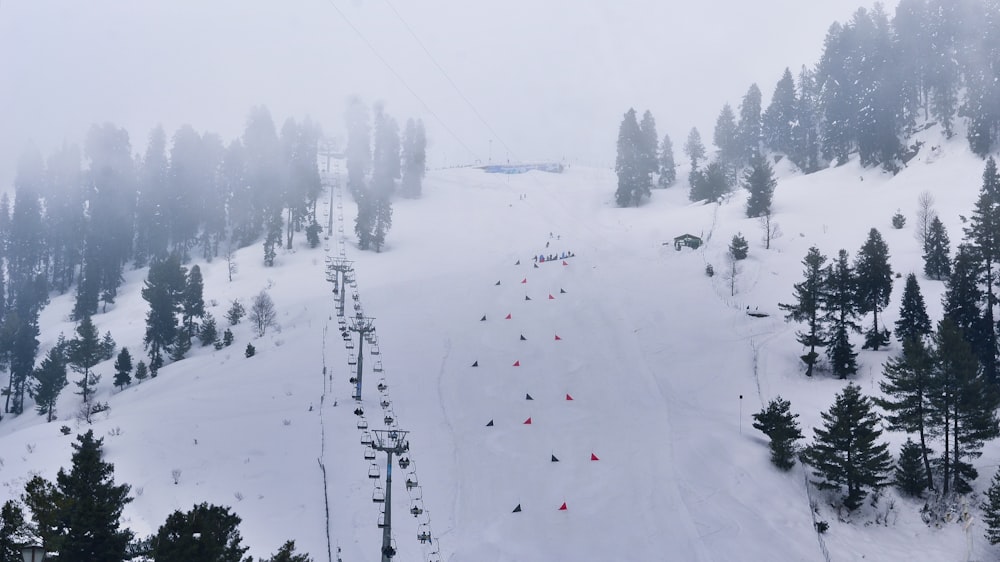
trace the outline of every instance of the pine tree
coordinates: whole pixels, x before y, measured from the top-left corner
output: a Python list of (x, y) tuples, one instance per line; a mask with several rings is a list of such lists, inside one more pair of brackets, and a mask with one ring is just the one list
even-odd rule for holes
[(658, 135), (656, 130), (655, 119), (650, 111), (646, 110), (639, 125), (638, 154), (640, 173), (640, 183), (637, 189), (641, 196), (649, 197), (651, 188), (653, 184), (653, 176), (659, 172), (659, 161), (657, 153), (658, 143)]
[(691, 185), (690, 198), (693, 201), (701, 201), (718, 202), (729, 190), (729, 183), (728, 172), (725, 167), (719, 161), (713, 161), (706, 166), (704, 170), (700, 171), (695, 171), (690, 178)]
[(213, 315), (210, 313), (206, 313), (198, 335), (200, 341), (203, 346), (211, 345), (217, 342), (218, 338), (217, 325)]
[(944, 449), (941, 461), (944, 493), (952, 489), (959, 494), (971, 491), (970, 481), (977, 477), (976, 469), (965, 460), (980, 457), (983, 443), (1000, 435), (995, 410), (997, 402), (995, 390), (987, 384), (970, 345), (962, 336), (960, 329), (947, 317), (939, 323), (935, 339), (937, 360), (931, 387), (928, 393), (929, 417), (935, 433), (943, 437)]
[(777, 84), (769, 105), (762, 117), (762, 134), (764, 146), (777, 152), (787, 155), (793, 154), (794, 150), (793, 125), (796, 120), (796, 107), (798, 103), (793, 76), (787, 67), (784, 74)]
[(276, 259), (276, 249), (279, 245), (281, 241), (282, 223), (281, 211), (278, 209), (269, 213), (268, 212), (266, 224), (266, 234), (263, 246), (264, 257), (263, 262), (266, 267), (273, 267)]
[(934, 216), (930, 224), (924, 247), (924, 260), (925, 264), (924, 271), (929, 279), (940, 280), (948, 278), (951, 272), (950, 243), (945, 227), (938, 217)]
[(114, 356), (116, 347), (116, 343), (111, 335), (110, 331), (106, 331), (100, 343), (100, 357), (101, 361), (108, 360)]
[(773, 192), (777, 184), (772, 166), (763, 155), (758, 154), (750, 159), (750, 168), (744, 173), (743, 186), (750, 194), (747, 204), (746, 215), (750, 218), (760, 217), (770, 214)]
[(790, 403), (778, 396), (759, 412), (753, 415), (754, 421), (753, 427), (765, 433), (770, 439), (771, 460), (774, 465), (783, 470), (788, 471), (794, 466), (795, 456), (795, 441), (803, 437), (796, 419), (799, 415), (790, 413)]
[(30, 390), (31, 396), (35, 399), (36, 410), (39, 415), (46, 415), (46, 422), (52, 422), (55, 416), (55, 405), (61, 391), (67, 385), (66, 368), (66, 360), (63, 349), (65, 345), (57, 345), (50, 349), (46, 356), (34, 371), (33, 376), (35, 381)]
[(984, 500), (980, 505), (980, 508), (983, 512), (983, 518), (986, 525), (985, 536), (991, 545), (995, 545), (1000, 543), (1000, 468), (994, 476), (991, 484), (986, 493)]
[(294, 541), (290, 540), (284, 543), (277, 553), (276, 553), (269, 558), (260, 562), (313, 562), (311, 557), (307, 554), (300, 554), (295, 552), (295, 545)]
[(762, 130), (762, 94), (757, 84), (752, 84), (743, 98), (740, 107), (740, 117), (737, 129), (737, 145), (741, 151), (739, 165), (744, 165), (761, 154)]
[(807, 367), (806, 375), (811, 376), (818, 357), (816, 347), (822, 347), (826, 345), (821, 315), (824, 287), (824, 265), (827, 258), (821, 254), (817, 247), (811, 247), (802, 262), (805, 267), (804, 274), (805, 279), (800, 283), (794, 285), (795, 304), (779, 304), (779, 308), (787, 312), (786, 319), (807, 324), (807, 330), (796, 332), (797, 341), (802, 345), (808, 347), (809, 351), (800, 357)]
[(116, 359), (114, 366), (116, 373), (114, 379), (114, 385), (122, 389), (131, 383), (132, 359), (131, 355), (127, 347), (123, 347)]
[(242, 538), (238, 529), (241, 519), (228, 508), (202, 503), (193, 507), (189, 512), (185, 513), (178, 510), (170, 515), (153, 538), (151, 543), (153, 559), (157, 562), (186, 562), (200, 560), (219, 562), (241, 562), (248, 548), (242, 546)]
[(190, 350), (192, 346), (192, 339), (186, 328), (180, 326), (174, 339), (173, 345), (171, 349), (170, 357), (173, 362), (182, 360)]
[(812, 173), (819, 170), (821, 166), (820, 149), (820, 128), (819, 123), (821, 111), (818, 106), (819, 90), (815, 80), (815, 73), (803, 65), (799, 75), (799, 97), (795, 112), (796, 118), (792, 125), (792, 141), (794, 148), (790, 158), (804, 173)]
[(863, 348), (876, 350), (889, 343), (889, 331), (878, 327), (878, 313), (888, 305), (892, 289), (892, 280), (893, 272), (889, 262), (888, 248), (877, 229), (872, 228), (867, 239), (858, 254), (855, 263), (855, 274), (857, 293), (858, 312), (863, 315), (871, 312), (873, 316), (872, 328), (865, 333), (866, 340)]
[(736, 262), (747, 258), (749, 250), (748, 243), (741, 233), (736, 234), (738, 235), (734, 235), (729, 247), (729, 254)]
[(199, 265), (194, 265), (188, 273), (180, 304), (183, 323), (188, 333), (189, 337), (194, 335), (195, 329), (194, 318), (203, 318), (205, 314), (205, 305), (203, 295), (203, 280)]
[(921, 339), (909, 338), (903, 341), (903, 350), (900, 356), (889, 359), (884, 366), (884, 380), (879, 382), (880, 388), (885, 397), (874, 401), (886, 412), (885, 422), (890, 430), (917, 433), (919, 440), (920, 454), (924, 467), (925, 487), (934, 489), (929, 455), (931, 451), (927, 444), (932, 428), (930, 421), (929, 394), (933, 385), (934, 369), (934, 358)]
[(812, 467), (814, 476), (820, 478), (815, 485), (825, 489), (840, 489), (845, 486), (844, 506), (853, 511), (862, 504), (870, 489), (878, 490), (886, 484), (892, 460), (886, 443), (876, 443), (882, 432), (878, 427), (880, 421), (870, 399), (862, 395), (860, 387), (850, 382), (836, 397), (834, 405), (828, 411), (820, 413), (824, 423), (824, 429), (814, 428), (815, 441), (803, 451), (802, 460)]
[(29, 528), (20, 504), (13, 500), (7, 500), (0, 508), (0, 562), (22, 562), (22, 546), (28, 543)]
[(245, 349), (245, 357), (249, 358), (254, 356), (256, 352), (256, 350), (254, 346), (250, 343), (248, 343)]
[(860, 333), (860, 328), (856, 321), (858, 307), (857, 296), (857, 279), (848, 259), (846, 250), (840, 250), (836, 261), (828, 267), (825, 280), (822, 304), (824, 319), (827, 331), (825, 338), (828, 343), (826, 351), (833, 373), (842, 379), (846, 379), (850, 375), (856, 374), (858, 366), (856, 360), (857, 355), (849, 338), (851, 333)]
[(975, 251), (974, 255), (980, 260), (979, 269), (981, 286), (985, 289), (981, 306), (983, 313), (983, 345), (977, 350), (984, 367), (986, 379), (993, 383), (997, 381), (997, 337), (994, 316), (994, 306), (997, 300), (994, 290), (997, 274), (997, 268), (1000, 264), (1000, 177), (995, 160), (991, 157), (987, 161), (983, 176), (983, 185), (968, 226), (965, 230), (966, 239)]
[(688, 156), (690, 163), (690, 173), (693, 174), (698, 170), (700, 162), (706, 157), (706, 150), (701, 138), (701, 136), (697, 128), (692, 128), (687, 137), (684, 147), (684, 153)]
[(414, 198), (421, 196), (422, 186), (422, 180), (425, 174), (426, 150), (426, 140), (422, 120), (407, 119), (402, 145), (402, 157), (403, 161), (400, 193), (403, 197)]
[(926, 306), (915, 274), (910, 273), (907, 277), (900, 308), (899, 317), (895, 324), (897, 338), (903, 343), (910, 338), (919, 340), (930, 334), (933, 330), (929, 317), (926, 310)]
[(239, 299), (235, 299), (231, 301), (231, 305), (226, 314), (226, 319), (231, 326), (239, 324), (240, 320), (246, 315), (245, 309)]
[(141, 383), (144, 379), (148, 378), (149, 374), (148, 367), (144, 361), (140, 360), (136, 366), (135, 371), (135, 379)]
[(673, 185), (676, 181), (676, 168), (673, 150), (673, 145), (668, 134), (664, 134), (663, 139), (660, 145), (659, 160), (659, 175), (658, 186), (661, 188), (667, 188)]
[(982, 314), (979, 307), (982, 300), (982, 292), (978, 283), (978, 261), (974, 254), (974, 249), (966, 244), (960, 244), (954, 258), (950, 275), (947, 282), (945, 294), (943, 298), (944, 316), (951, 320), (973, 347), (974, 351), (981, 346), (983, 338), (978, 336), (982, 320)]
[(79, 394), (83, 397), (84, 403), (89, 403), (91, 391), (100, 379), (100, 376), (93, 373), (91, 369), (101, 361), (101, 354), (100, 343), (97, 330), (89, 315), (80, 321), (76, 329), (77, 337), (67, 343), (67, 358), (74, 371), (82, 375), (81, 379), (75, 383), (81, 390)]
[(642, 159), (641, 132), (634, 109), (630, 108), (625, 114), (619, 129), (616, 164), (615, 169), (618, 179), (618, 185), (615, 196), (616, 202), (619, 207), (638, 206), (643, 192), (643, 180), (646, 166)]
[(150, 353), (150, 368), (154, 377), (163, 362), (163, 354), (171, 352), (177, 333), (177, 313), (180, 309), (180, 303), (186, 284), (186, 273), (175, 253), (166, 259), (155, 263), (151, 266), (141, 294), (142, 298), (149, 303), (150, 308), (146, 318), (145, 347)]
[(59, 560), (100, 560), (104, 562), (123, 562), (126, 558), (125, 550), (132, 537), (131, 531), (119, 527), (122, 510), (133, 499), (127, 496), (130, 488), (127, 484), (115, 485), (113, 478), (113, 465), (102, 460), (102, 439), (95, 439), (91, 429), (86, 434), (77, 436), (77, 443), (73, 443), (72, 467), (68, 473), (63, 468), (58, 471), (55, 485), (36, 475), (26, 486), (24, 501), (30, 509), (45, 550), (58, 553)]
[(911, 497), (919, 497), (928, 488), (928, 476), (921, 462), (922, 451), (920, 446), (908, 438), (901, 448), (894, 475), (894, 485), (904, 494)]
[(731, 178), (739, 166), (742, 157), (743, 151), (739, 143), (737, 126), (732, 108), (729, 104), (724, 104), (717, 119), (713, 135), (713, 143), (717, 149), (716, 161), (724, 168), (727, 178)]

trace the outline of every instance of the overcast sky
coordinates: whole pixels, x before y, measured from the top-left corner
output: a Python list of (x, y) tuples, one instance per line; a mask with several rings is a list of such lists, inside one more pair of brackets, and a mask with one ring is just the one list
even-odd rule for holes
[[(340, 134), (347, 97), (356, 93), (369, 104), (379, 98), (402, 125), (407, 117), (423, 117), (429, 134), (429, 166), (439, 166), (482, 161), (564, 159), (569, 163), (611, 165), (620, 117), (630, 106), (653, 111), (660, 134), (671, 134), (678, 154), (689, 129), (697, 125), (707, 145), (721, 104), (729, 101), (735, 110), (750, 84), (757, 81), (767, 101), (783, 69), (815, 64), (830, 23), (847, 20), (858, 7), (872, 5), (865, 0), (593, 0), (506, 0), (498, 3), (467, 0), (0, 0), (0, 187), (9, 186), (18, 153), (30, 139), (46, 153), (65, 139), (78, 143), (91, 123), (111, 121), (129, 130), (135, 152), (143, 148), (150, 129), (160, 122), (170, 134), (184, 123), (231, 138), (240, 135), (249, 107), (266, 104), (280, 127), (283, 118), (310, 115), (330, 134)], [(472, 110), (449, 82), (449, 77), (476, 109)], [(421, 42), (447, 74), (447, 79), (421, 47)], [(883, 3), (891, 15), (897, 1)]]

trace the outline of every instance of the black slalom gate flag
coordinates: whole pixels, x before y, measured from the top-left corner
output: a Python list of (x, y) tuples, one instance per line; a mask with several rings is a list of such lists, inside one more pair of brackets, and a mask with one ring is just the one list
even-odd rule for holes
[(485, 314), (484, 314), (481, 319), (481, 321), (486, 321), (487, 317)]
[(478, 367), (478, 360), (476, 360), (472, 365), (472, 367)]
[(525, 341), (528, 339), (522, 335), (524, 334), (520, 335), (520, 341)]
[(521, 505), (519, 504), (513, 509), (512, 513), (518, 513), (522, 511)]
[(494, 425), (494, 420), (491, 419), (486, 425), (486, 427), (493, 427)]
[(551, 462), (559, 462), (559, 460), (553, 453), (551, 456)]
[(533, 400), (533, 399), (530, 394), (527, 394), (526, 392), (526, 400)]

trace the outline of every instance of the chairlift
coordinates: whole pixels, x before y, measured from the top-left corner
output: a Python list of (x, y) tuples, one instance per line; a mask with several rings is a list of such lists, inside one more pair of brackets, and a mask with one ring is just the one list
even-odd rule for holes
[(351, 350), (355, 349), (354, 348), (354, 344), (353, 340), (349, 339), (348, 339), (346, 340), (345, 341), (345, 345), (346, 349)]
[(380, 485), (376, 485), (375, 489), (373, 490), (372, 501), (375, 503), (385, 503), (385, 493)]
[(371, 479), (380, 479), (380, 471), (379, 466), (376, 462), (372, 462), (369, 469), (368, 476)]
[(368, 421), (363, 418), (361, 418), (357, 423), (357, 427), (358, 429), (363, 430), (368, 429)]
[(403, 456), (405, 457), (400, 457), (398, 463), (401, 469), (405, 470), (406, 469), (407, 469), (410, 464), (410, 460), (407, 457)]
[[(357, 364), (357, 360), (354, 356), (348, 358), (348, 365), (351, 366), (356, 366)], [(351, 382), (356, 384), (356, 380), (352, 380)]]
[(391, 415), (386, 415), (384, 418), (384, 425), (389, 426), (393, 423), (394, 419)]
[(377, 361), (373, 367), (373, 372), (379, 373), (383, 372), (383, 369), (380, 361), (381, 360)]
[(370, 461), (375, 459), (376, 457), (374, 450), (371, 446), (369, 446), (365, 448), (364, 455), (364, 459)]
[(349, 381), (352, 384), (356, 384), (357, 382), (357, 378), (355, 377), (351, 377), (350, 376)]
[(361, 438), (361, 444), (365, 446), (373, 446), (373, 441), (371, 436), (368, 431), (364, 431)]
[(423, 514), (423, 509), (416, 504), (418, 503), (414, 503), (410, 510), (410, 513), (415, 517), (419, 516), (422, 512)]
[(431, 536), (429, 527), (426, 523), (422, 523), (418, 529), (417, 540), (423, 544), (431, 541)]
[(377, 385), (377, 389), (381, 392), (383, 392), (387, 389), (387, 385), (381, 382)]
[(391, 405), (389, 401), (384, 399), (383, 399), (380, 404), (383, 409), (385, 409), (387, 408)]
[(377, 524), (379, 529), (385, 528), (385, 519), (384, 512), (379, 515)]
[(370, 352), (371, 354), (376, 356), (380, 355), (380, 352), (378, 347), (377, 344), (372, 347)]

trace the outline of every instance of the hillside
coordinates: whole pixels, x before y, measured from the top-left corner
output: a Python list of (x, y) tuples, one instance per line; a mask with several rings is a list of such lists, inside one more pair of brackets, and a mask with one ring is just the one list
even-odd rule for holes
[[(961, 141), (931, 143), (896, 177), (852, 163), (804, 177), (783, 169), (773, 206), (784, 235), (764, 251), (757, 222), (743, 217), (744, 192), (719, 205), (690, 204), (684, 185), (657, 192), (646, 206), (619, 210), (613, 203), (614, 172), (573, 167), (560, 174), (491, 175), (471, 168), (429, 172), (421, 200), (396, 200), (393, 226), (384, 253), (358, 252), (350, 237), (342, 247), (355, 265), (358, 301), (374, 320), (380, 354), (363, 358), (367, 367), (380, 360), (388, 391), (378, 392), (379, 375), (366, 370), (363, 409), (371, 429), (383, 427), (382, 399), (390, 401), (396, 427), (410, 431), (410, 469), (395, 473), (393, 526), (399, 561), (427, 559), (437, 548), (445, 560), (823, 560), (800, 465), (785, 475), (770, 466), (765, 437), (751, 428), (751, 415), (778, 393), (790, 400), (808, 438), (845, 381), (802, 377), (794, 331), (777, 310), (801, 277), (801, 259), (812, 244), (829, 256), (842, 247), (854, 255), (872, 226), (887, 238), (893, 270), (904, 274), (923, 269), (912, 227), (918, 194), (929, 190), (955, 244), (979, 188), (982, 164)], [(240, 251), (231, 284), (223, 261), (201, 264), (212, 314), (221, 322), (229, 301), (268, 289), (277, 306), (279, 327), (256, 340), (245, 322), (234, 328), (237, 343), (226, 349), (197, 348), (183, 361), (165, 366), (157, 378), (113, 392), (111, 361), (101, 365), (100, 399), (112, 407), (92, 424), (116, 470), (116, 480), (134, 486), (126, 523), (141, 535), (154, 532), (170, 512), (203, 501), (231, 506), (243, 519), (242, 533), (254, 556), (270, 554), (289, 537), (318, 561), (328, 559), (320, 459), (327, 469), (331, 540), (345, 561), (377, 560), (381, 533), (352, 396), (347, 350), (341, 337), (324, 259), (341, 248), (335, 236), (324, 249), (282, 251), (274, 268), (262, 268), (259, 244)], [(877, 511), (866, 507), (843, 523), (815, 490), (817, 518), (832, 525), (822, 539), (834, 560), (965, 560), (968, 540), (959, 524), (931, 529), (920, 520), (918, 503), (890, 492)], [(70, 388), (60, 398), (56, 423), (30, 413), (0, 423), (0, 501), (19, 496), (26, 479), (36, 472), (50, 478), (68, 463), (72, 437), (60, 434), (59, 426), (87, 430), (75, 417), (80, 399)], [(146, 270), (129, 272), (115, 307), (94, 318), (98, 328), (139, 354), (146, 308), (139, 294)], [(61, 334), (72, 334), (71, 295), (55, 297), (42, 314), (42, 354)], [(733, 296), (724, 275), (705, 276), (706, 262), (721, 273), (728, 241), (740, 231), (752, 242)], [(861, 352), (858, 383), (871, 394), (893, 345), (889, 352)], [(990, 443), (979, 463), (979, 489), (986, 487), (1000, 457), (1000, 448)], [(403, 480), (418, 473), (424, 513), (415, 519)], [(939, 318), (942, 283), (920, 279), (932, 318)], [(668, 241), (685, 232), (705, 237), (702, 249), (677, 252)], [(976, 521), (970, 530), (973, 560), (993, 556)], [(903, 287), (898, 279), (884, 321), (892, 326)], [(534, 267), (532, 255), (564, 252), (575, 256)], [(889, 220), (898, 207), (910, 220), (904, 229), (892, 230)], [(418, 523), (430, 522), (432, 544), (417, 542)], [(347, 197), (342, 206), (350, 233), (355, 209)], [(905, 437), (887, 434), (894, 455)], [(891, 501), (888, 524), (873, 524)], [(251, 340), (258, 355), (242, 356)], [(747, 306), (770, 316), (748, 317)]]

